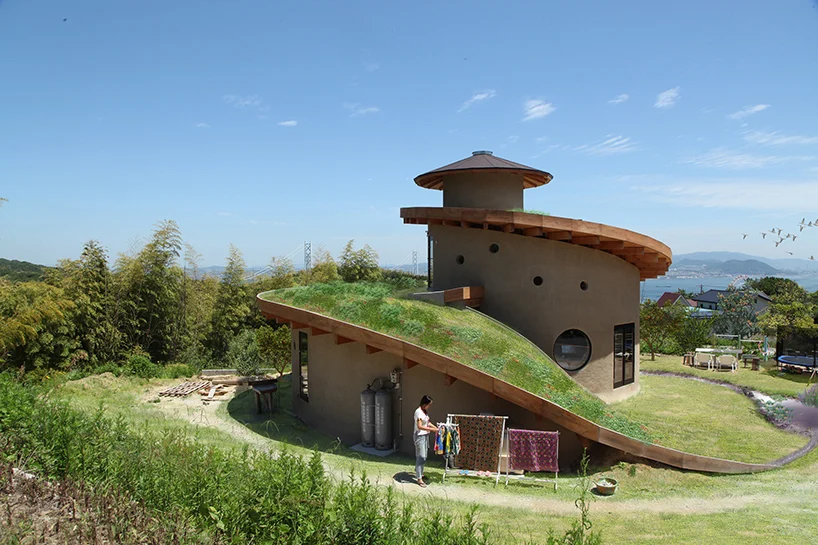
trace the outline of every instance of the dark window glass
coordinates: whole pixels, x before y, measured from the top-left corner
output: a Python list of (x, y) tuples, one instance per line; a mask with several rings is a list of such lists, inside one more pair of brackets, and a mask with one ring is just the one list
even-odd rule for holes
[(308, 336), (306, 332), (299, 332), (298, 340), (299, 386), (299, 394), (302, 399), (309, 402), (308, 377)]
[(461, 265), (463, 264), (465, 260), (463, 255), (458, 255), (456, 258), (456, 262)]
[(617, 325), (614, 329), (614, 357), (613, 384), (614, 388), (620, 387), (634, 382), (635, 368), (635, 323)]
[(495, 243), (490, 245), (489, 249), (491, 253), (497, 253), (499, 250), (499, 245)]
[(580, 369), (586, 365), (590, 359), (591, 353), (591, 344), (587, 335), (580, 330), (572, 329), (564, 332), (559, 336), (555, 342), (554, 349), (554, 358), (559, 365), (564, 369), (568, 371), (575, 371)]
[(588, 284), (584, 281), (583, 280), (580, 284), (580, 289), (584, 291), (588, 289)]
[(533, 279), (533, 281), (534, 285), (539, 286), (543, 284), (543, 280), (541, 276), (535, 276)]

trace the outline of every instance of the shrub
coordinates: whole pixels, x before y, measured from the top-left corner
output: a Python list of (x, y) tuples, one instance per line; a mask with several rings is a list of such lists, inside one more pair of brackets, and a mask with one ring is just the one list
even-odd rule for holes
[(158, 377), (161, 370), (159, 366), (151, 361), (147, 355), (139, 354), (132, 354), (128, 359), (125, 369), (127, 374), (147, 379)]
[(233, 338), (228, 345), (228, 351), (226, 357), (228, 367), (236, 369), (239, 374), (246, 376), (259, 374), (260, 361), (261, 361), (255, 334), (252, 330), (244, 330)]
[(814, 407), (818, 407), (818, 384), (814, 384), (803, 391), (799, 394), (798, 399), (806, 405)]

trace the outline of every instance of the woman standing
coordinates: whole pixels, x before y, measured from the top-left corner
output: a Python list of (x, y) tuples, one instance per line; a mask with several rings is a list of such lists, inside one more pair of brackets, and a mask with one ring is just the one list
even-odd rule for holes
[(416, 477), (418, 485), (425, 488), (427, 486), (423, 479), (423, 471), (426, 461), (429, 448), (429, 438), (431, 432), (437, 432), (438, 428), (434, 425), (430, 423), (430, 419), (428, 415), (428, 409), (433, 400), (430, 396), (424, 395), (421, 400), (419, 405), (414, 414), (414, 429), (413, 436), (416, 454)]

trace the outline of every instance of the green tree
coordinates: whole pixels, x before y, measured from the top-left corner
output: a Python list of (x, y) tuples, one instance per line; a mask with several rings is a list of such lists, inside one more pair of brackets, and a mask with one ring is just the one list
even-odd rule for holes
[(211, 346), (216, 357), (222, 357), (226, 352), (231, 339), (245, 326), (245, 322), (251, 311), (250, 303), (246, 289), (244, 278), (245, 272), (245, 263), (240, 250), (231, 244), (226, 266), (219, 284), (212, 319)]
[(667, 304), (661, 307), (654, 301), (648, 299), (642, 303), (640, 311), (640, 339), (647, 347), (651, 355), (651, 360), (655, 360), (655, 353), (661, 349), (669, 339), (673, 338), (686, 314), (681, 306)]
[(239, 374), (245, 376), (258, 375), (261, 359), (255, 333), (250, 329), (242, 331), (230, 339), (225, 359), (229, 367), (236, 369)]
[(263, 362), (272, 366), (282, 377), (291, 363), (291, 330), (289, 326), (284, 325), (274, 328), (268, 325), (264, 325), (256, 330), (256, 342), (258, 346), (258, 353)]
[(376, 281), (380, 279), (381, 273), (378, 263), (378, 255), (368, 244), (359, 250), (354, 250), (354, 240), (350, 240), (346, 245), (339, 259), (338, 272), (345, 282)]
[(758, 331), (756, 309), (756, 294), (748, 289), (737, 289), (730, 286), (727, 293), (719, 295), (719, 313), (714, 322), (714, 329), (716, 333), (734, 335), (744, 338), (749, 338)]
[(313, 263), (312, 268), (307, 271), (303, 271), (303, 284), (322, 283), (327, 283), (339, 280), (340, 278), (337, 265), (331, 254), (323, 248), (318, 248), (313, 255)]
[(63, 260), (53, 275), (49, 275), (65, 290), (65, 294), (74, 302), (75, 308), (72, 315), (78, 341), (92, 364), (117, 360), (121, 343), (121, 335), (115, 324), (113, 289), (111, 273), (108, 267), (107, 252), (97, 241), (91, 240), (85, 244), (79, 260)]
[(713, 319), (709, 318), (699, 318), (686, 314), (680, 322), (678, 327), (674, 333), (674, 338), (682, 352), (692, 352), (697, 348), (707, 344), (711, 337), (713, 332)]
[(770, 277), (764, 277), (757, 279), (748, 279), (745, 283), (745, 288), (751, 290), (755, 290), (763, 292), (776, 302), (787, 303), (797, 301), (806, 302), (809, 297), (808, 292), (802, 287), (794, 281), (788, 278)]
[(140, 346), (148, 353), (153, 361), (161, 362), (171, 360), (182, 349), (181, 321), (180, 317), (182, 313), (181, 296), (183, 284), (183, 270), (177, 263), (182, 246), (181, 234), (176, 223), (169, 220), (158, 223), (151, 239), (135, 256), (121, 255), (117, 261), (115, 273), (117, 298), (117, 309), (120, 328), (130, 347)]
[(26, 372), (36, 368), (67, 367), (74, 363), (76, 358), (83, 357), (78, 351), (79, 344), (75, 339), (73, 323), (70, 316), (75, 307), (74, 303), (65, 296), (62, 288), (39, 282), (25, 282), (13, 284), (6, 280), (0, 278), (0, 364), (4, 367), (17, 367)]

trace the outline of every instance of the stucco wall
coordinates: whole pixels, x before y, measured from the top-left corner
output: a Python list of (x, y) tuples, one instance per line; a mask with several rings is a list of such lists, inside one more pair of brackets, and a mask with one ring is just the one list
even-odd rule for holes
[[(386, 352), (366, 354), (365, 345), (358, 343), (334, 344), (332, 335), (309, 335), (309, 403), (298, 397), (297, 388), (293, 388), (293, 406), (296, 413), (305, 423), (341, 440), (346, 446), (360, 443), (360, 393), (377, 378), (389, 378), (390, 371), (397, 368), (402, 371), (402, 390), (395, 391), (393, 397), (394, 434), (396, 438), (399, 433), (398, 419), (399, 395), (403, 395), (403, 439), (400, 443), (400, 452), (413, 455), (412, 433), (413, 427), (412, 416), (423, 394), (430, 395), (434, 400), (430, 410), (433, 422), (444, 421), (448, 413), (467, 414), (490, 413), (509, 417), (508, 426), (521, 428), (560, 431), (560, 463), (564, 468), (574, 464), (581, 454), (581, 446), (576, 435), (515, 405), (465, 383), (457, 381), (447, 387), (442, 374), (421, 365), (406, 369), (402, 368), (402, 358)], [(295, 350), (293, 356), (293, 370), (297, 370)], [(293, 385), (298, 383), (294, 372)], [(292, 336), (297, 341), (298, 330)]]
[(523, 207), (523, 178), (521, 174), (493, 172), (477, 173), (449, 174), (443, 181), (443, 197), (444, 207), (481, 208), (507, 210)]
[[(481, 311), (512, 327), (531, 340), (552, 357), (555, 339), (567, 329), (580, 329), (590, 338), (592, 348), (590, 362), (583, 368), (570, 374), (582, 385), (609, 401), (624, 398), (638, 391), (639, 272), (636, 267), (615, 256), (593, 249), (557, 241), (487, 230), (431, 225), (429, 230), (433, 238), (433, 289), (437, 290), (465, 286), (485, 286), (485, 292)], [(613, 344), (614, 326), (634, 322), (636, 331), (635, 383), (613, 390)], [(489, 248), (494, 243), (499, 245), (498, 253), (490, 253)], [(539, 287), (532, 282), (537, 275), (543, 279)], [(587, 283), (587, 290), (580, 289), (581, 281)], [(463, 256), (463, 264), (457, 264), (457, 256)]]

